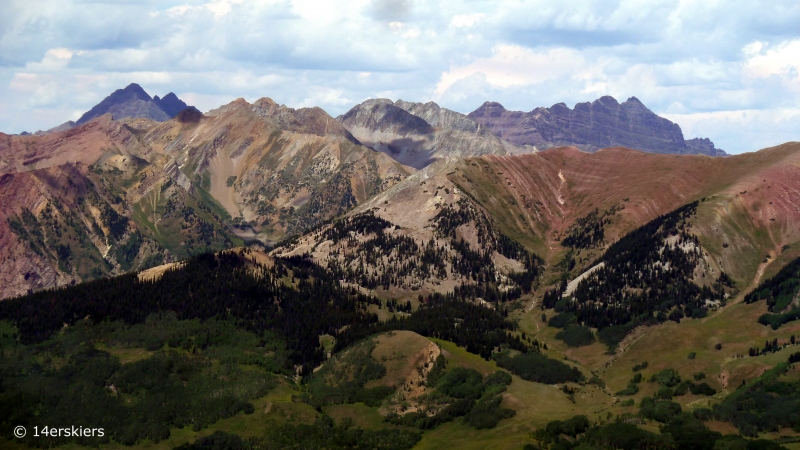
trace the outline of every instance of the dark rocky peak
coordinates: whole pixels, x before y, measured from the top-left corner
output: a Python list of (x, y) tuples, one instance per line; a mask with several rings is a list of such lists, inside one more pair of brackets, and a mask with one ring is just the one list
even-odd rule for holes
[(110, 96), (119, 96), (123, 95), (130, 96), (134, 96), (143, 100), (151, 100), (150, 96), (141, 86), (136, 83), (131, 83), (123, 89), (114, 91)]
[(189, 108), (193, 108), (188, 105), (177, 97), (174, 93), (171, 92), (162, 98), (155, 96), (153, 100), (161, 109), (171, 117), (176, 117), (182, 110)]
[(499, 117), (507, 111), (501, 103), (486, 101), (479, 107), (474, 111), (468, 114), (467, 116), (473, 119), (477, 117)]
[(198, 123), (202, 119), (203, 115), (199, 110), (193, 107), (189, 107), (179, 112), (175, 117), (176, 120), (182, 123)]
[(123, 89), (119, 89), (115, 91), (83, 115), (76, 123), (80, 125), (104, 114), (111, 114), (114, 120), (126, 118), (146, 118), (161, 122), (168, 120), (189, 106), (172, 93), (168, 94), (162, 99), (157, 96), (153, 99), (139, 84), (131, 83)]
[(691, 153), (702, 154), (710, 156), (726, 156), (727, 154), (724, 150), (716, 148), (714, 143), (708, 138), (694, 138), (692, 139), (685, 140), (687, 147), (691, 149)]

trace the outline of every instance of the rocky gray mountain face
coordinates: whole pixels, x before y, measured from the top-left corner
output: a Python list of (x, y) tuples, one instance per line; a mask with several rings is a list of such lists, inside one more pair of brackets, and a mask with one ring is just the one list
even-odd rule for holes
[(160, 122), (168, 120), (174, 117), (183, 110), (190, 107), (173, 93), (168, 94), (162, 98), (157, 97), (152, 98), (139, 84), (133, 83), (122, 89), (118, 89), (80, 117), (76, 123), (78, 126), (102, 115), (110, 113), (114, 120), (125, 118), (146, 118)]
[(416, 103), (399, 100), (395, 102), (388, 99), (370, 99), (354, 107), (344, 115), (337, 117), (339, 122), (362, 143), (376, 150), (387, 154), (401, 163), (418, 169), (426, 166), (438, 159), (452, 157), (464, 157), (491, 154), (501, 155), (521, 153), (533, 150), (517, 146), (503, 141), (481, 124), (460, 113), (440, 107), (435, 102)]
[(684, 140), (683, 133), (678, 125), (653, 113), (634, 96), (621, 104), (613, 97), (605, 96), (592, 102), (578, 103), (573, 110), (563, 103), (556, 104), (549, 108), (539, 107), (530, 112), (508, 111), (499, 103), (488, 101), (467, 116), (481, 124), (503, 139), (517, 145), (530, 145), (542, 149), (558, 146), (574, 146), (590, 152), (609, 147), (622, 146), (651, 153), (725, 155), (724, 151), (715, 148), (713, 142), (707, 139)]

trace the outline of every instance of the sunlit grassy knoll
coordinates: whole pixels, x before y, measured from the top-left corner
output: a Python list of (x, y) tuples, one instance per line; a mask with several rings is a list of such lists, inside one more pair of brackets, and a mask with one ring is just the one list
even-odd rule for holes
[(435, 351), (436, 347), (426, 338), (413, 332), (401, 330), (382, 334), (375, 338), (376, 346), (373, 350), (371, 356), (386, 368), (386, 375), (380, 379), (368, 381), (365, 387), (370, 388), (380, 385), (391, 386), (401, 386), (415, 370), (426, 362), (430, 362), (436, 356), (428, 353)]
[(459, 420), (441, 426), (434, 430), (426, 432), (416, 448), (421, 449), (449, 448), (478, 449), (492, 448), (501, 449), (517, 449), (532, 441), (529, 437), (530, 432), (552, 420), (565, 419), (580, 413), (577, 408), (558, 387), (525, 381), (514, 375), (513, 380), (506, 393), (504, 393), (502, 406), (516, 410), (517, 414), (513, 418), (502, 420), (495, 428), (486, 430), (476, 430), (464, 424)]
[[(441, 426), (434, 430), (426, 432), (417, 448), (421, 449), (436, 448), (512, 448), (516, 449), (531, 441), (528, 434), (537, 427), (543, 426), (550, 421), (568, 418), (576, 414), (588, 413), (605, 408), (609, 398), (595, 386), (583, 386), (573, 385), (577, 390), (575, 395), (577, 404), (573, 404), (559, 387), (526, 381), (516, 376), (512, 376), (513, 380), (504, 394), (502, 406), (517, 411), (516, 416), (501, 421), (496, 428), (487, 430), (476, 430), (465, 425), (459, 420)], [(499, 370), (494, 361), (487, 361), (476, 355), (472, 354), (450, 342), (433, 339), (445, 352), (449, 367), (459, 366), (472, 368), (485, 375)]]
[(479, 372), (485, 376), (494, 372), (500, 370), (494, 361), (487, 361), (477, 355), (468, 352), (454, 343), (434, 338), (430, 339), (440, 346), (448, 362), (448, 367), (457, 366), (471, 368)]

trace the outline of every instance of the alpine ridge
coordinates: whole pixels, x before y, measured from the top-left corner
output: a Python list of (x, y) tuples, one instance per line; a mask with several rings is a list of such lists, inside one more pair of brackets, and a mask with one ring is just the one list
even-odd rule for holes
[(428, 165), (437, 159), (475, 156), (485, 154), (515, 154), (534, 150), (511, 144), (500, 139), (480, 124), (464, 115), (441, 107), (434, 102), (416, 103), (400, 100), (396, 102), (386, 99), (370, 99), (358, 105), (336, 119), (363, 143), (373, 149), (384, 153), (403, 164), (419, 169)]
[(634, 96), (621, 104), (611, 96), (604, 96), (592, 102), (577, 103), (573, 110), (563, 103), (555, 104), (549, 108), (539, 107), (529, 112), (509, 111), (497, 102), (486, 102), (473, 112), (469, 113), (468, 117), (480, 123), (503, 139), (518, 145), (530, 145), (540, 149), (562, 146), (574, 146), (582, 150), (592, 152), (604, 148), (621, 146), (652, 153), (685, 154), (705, 154), (711, 156), (724, 156), (725, 152), (716, 148), (709, 139), (694, 139), (686, 141), (678, 125), (653, 113)]

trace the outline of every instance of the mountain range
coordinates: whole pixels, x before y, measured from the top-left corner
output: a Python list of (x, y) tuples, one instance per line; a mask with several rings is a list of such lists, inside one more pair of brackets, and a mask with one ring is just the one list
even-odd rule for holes
[(596, 151), (602, 148), (621, 146), (654, 153), (681, 154), (706, 154), (710, 156), (725, 156), (725, 152), (717, 148), (707, 139), (693, 139), (685, 140), (680, 127), (676, 124), (656, 115), (642, 104), (635, 96), (620, 104), (614, 97), (604, 96), (592, 102), (578, 103), (573, 110), (562, 102), (547, 108), (539, 107), (529, 112), (509, 111), (497, 102), (486, 102), (473, 112), (469, 113), (468, 117), (480, 123), (503, 139), (518, 145), (530, 145), (542, 149), (560, 146), (574, 146), (585, 151)]
[[(429, 103), (371, 99), (335, 119), (318, 107), (293, 109), (265, 97), (251, 103), (241, 98), (207, 112), (148, 95), (134, 85), (114, 93), (92, 110), (104, 114), (57, 131), (25, 136), (0, 134), (0, 369), (4, 375), (0, 409), (14, 415), (6, 422), (35, 427), (35, 420), (103, 425), (116, 445), (174, 448), (644, 448), (795, 448), (799, 442), (800, 357), (800, 143), (794, 142), (739, 155), (726, 155), (707, 139), (685, 140), (679, 126), (655, 115), (633, 97), (621, 104), (609, 96), (571, 109), (561, 104), (524, 114), (489, 102), (467, 116)], [(46, 444), (52, 446), (88, 443), (60, 436)]]
[[(679, 126), (653, 114), (634, 97), (620, 105), (610, 96), (570, 109), (563, 105), (536, 109), (530, 113), (510, 112), (491, 102), (466, 115), (429, 103), (377, 99), (365, 101), (335, 119), (319, 108), (292, 109), (265, 98), (250, 104), (241, 98), (204, 114), (172, 95), (150, 97), (138, 84), (132, 84), (111, 94), (74, 123), (36, 136), (0, 135), (0, 172), (4, 184), (0, 231), (4, 261), (13, 261), (0, 275), (5, 282), (2, 297), (181, 259), (204, 249), (217, 249), (254, 239), (269, 243), (300, 234), (355, 207), (368, 204), (386, 211), (387, 219), (427, 236), (432, 213), (460, 198), (454, 192), (469, 193), (472, 185), (454, 184), (457, 174), (472, 181), (484, 180), (483, 191), (468, 194), (476, 199), (494, 198), (476, 207), (487, 210), (500, 227), (547, 255), (553, 240), (586, 211), (566, 199), (565, 187), (602, 178), (605, 187), (618, 184), (622, 193), (630, 188), (624, 183), (613, 183), (635, 164), (629, 162), (597, 178), (604, 161), (629, 160), (644, 168), (660, 164), (660, 157), (608, 149), (597, 153), (599, 160), (572, 176), (566, 167), (557, 173), (546, 167), (530, 166), (527, 172), (516, 173), (516, 168), (549, 159), (539, 150), (560, 145), (596, 152), (602, 146), (623, 144), (653, 152), (721, 154), (709, 140), (684, 140)], [(730, 161), (682, 159), (670, 174), (689, 164), (734, 165), (741, 156)], [(508, 166), (494, 173), (473, 169), (508, 162)], [(655, 213), (677, 205), (673, 200), (657, 207)], [(653, 193), (660, 196), (661, 187), (648, 187)], [(525, 185), (526, 192), (508, 192)], [(593, 207), (608, 203), (598, 198)], [(638, 224), (653, 214), (637, 217)], [(663, 175), (650, 181), (663, 183)]]

